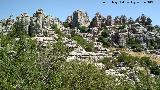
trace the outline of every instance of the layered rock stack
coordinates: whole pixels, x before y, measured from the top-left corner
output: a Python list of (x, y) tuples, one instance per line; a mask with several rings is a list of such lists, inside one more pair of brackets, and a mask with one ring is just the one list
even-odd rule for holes
[[(145, 49), (149, 49), (155, 48), (153, 47), (159, 48), (160, 46), (158, 41), (160, 40), (159, 31), (158, 33), (159, 28), (155, 29), (156, 28), (151, 25), (152, 20), (148, 17), (147, 17), (143, 14), (139, 17), (135, 21), (131, 18), (128, 19), (125, 15), (117, 16), (113, 19), (112, 16), (108, 15), (107, 17), (102, 16), (100, 13), (96, 13), (95, 17), (94, 17), (90, 23), (87, 13), (79, 10), (73, 12), (73, 15), (67, 17), (65, 23), (62, 23), (58, 18), (45, 15), (44, 11), (42, 9), (38, 9), (31, 17), (26, 14), (28, 13), (24, 13), (17, 17), (16, 16), (16, 20), (11, 17), (0, 21), (0, 33), (6, 33), (6, 34), (10, 31), (11, 31), (13, 26), (16, 26), (16, 22), (17, 23), (24, 26), (24, 27), (25, 28), (20, 30), (25, 30), (30, 36), (39, 37), (37, 38), (41, 41), (55, 41), (54, 36), (57, 40), (57, 36), (53, 29), (54, 27), (59, 28), (61, 32), (67, 36), (81, 35), (79, 36), (81, 36), (88, 41), (95, 41), (95, 42), (99, 40), (107, 46), (111, 46), (112, 45), (116, 47), (126, 47), (127, 39), (128, 38), (139, 41), (139, 45), (144, 46)], [(132, 46), (128, 45), (127, 47), (131, 48)], [(105, 35), (101, 35), (104, 34), (105, 32)]]
[(88, 27), (90, 24), (89, 18), (86, 12), (85, 12), (78, 10), (76, 11), (74, 11), (72, 16), (68, 16), (66, 22), (68, 24), (73, 26), (74, 27), (79, 27), (83, 26)]
[(96, 13), (96, 16), (92, 19), (91, 26), (92, 27), (99, 27), (99, 28), (108, 26), (112, 26), (113, 24), (112, 16), (110, 15), (109, 15), (106, 17), (102, 16), (100, 13)]
[(29, 28), (30, 22), (30, 18), (27, 13), (22, 13), (20, 16), (16, 17), (16, 21), (19, 23), (21, 23), (23, 25), (26, 32), (29, 33)]
[(142, 25), (151, 25), (152, 20), (148, 17), (143, 14), (137, 18), (135, 22), (137, 22), (141, 24)]
[(107, 26), (111, 26), (113, 24), (112, 17), (113, 16), (109, 15), (108, 14), (106, 24)]
[(105, 22), (106, 20), (98, 11), (95, 16), (92, 20), (91, 23), (91, 27), (99, 27), (100, 28), (105, 25)]
[(126, 16), (125, 15), (121, 15), (120, 20), (120, 24), (127, 24), (128, 22), (128, 20)]
[(0, 32), (5, 33), (6, 34), (12, 30), (12, 26), (14, 25), (14, 20), (11, 15), (8, 19), (1, 20), (0, 23)]
[(128, 20), (126, 16), (124, 15), (119, 16), (121, 17), (118, 16), (117, 15), (114, 19), (114, 24), (117, 25), (121, 25), (129, 23), (128, 22)]
[(43, 36), (45, 31), (45, 33), (49, 31), (53, 26), (57, 25), (58, 28), (63, 28), (63, 24), (62, 23), (58, 18), (54, 17), (54, 18), (50, 16), (46, 15), (45, 14), (43, 10), (42, 9), (38, 9), (33, 15), (31, 18), (27, 13), (23, 13), (19, 16), (15, 18), (17, 19), (15, 20), (11, 17), (7, 19), (3, 20), (0, 21), (0, 32), (7, 33), (12, 30), (12, 28), (15, 23), (18, 24), (23, 25), (24, 29), (25, 30), (27, 34), (35, 36), (35, 35), (38, 36)]
[(39, 9), (36, 11), (37, 12), (32, 15), (34, 16), (29, 19), (31, 19), (30, 26), (30, 31), (31, 33), (35, 33), (39, 35), (42, 35), (43, 33), (43, 20), (45, 17), (45, 15), (42, 9)]

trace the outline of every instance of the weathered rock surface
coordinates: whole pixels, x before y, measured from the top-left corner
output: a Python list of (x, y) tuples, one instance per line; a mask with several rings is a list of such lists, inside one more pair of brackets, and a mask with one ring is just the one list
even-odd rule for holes
[(78, 10), (76, 11), (74, 11), (72, 16), (68, 16), (66, 22), (67, 23), (73, 26), (74, 27), (79, 27), (83, 26), (88, 27), (90, 24), (89, 18), (86, 12), (85, 12)]
[(98, 12), (94, 15), (96, 16), (92, 19), (91, 23), (91, 27), (98, 27), (101, 28), (104, 24), (105, 26), (105, 23), (106, 19)]

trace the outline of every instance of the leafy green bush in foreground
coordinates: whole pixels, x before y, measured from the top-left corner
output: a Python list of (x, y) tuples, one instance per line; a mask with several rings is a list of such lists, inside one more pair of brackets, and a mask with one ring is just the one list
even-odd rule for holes
[[(108, 76), (102, 71), (96, 68), (94, 65), (85, 63), (86, 62), (77, 62), (75, 61), (71, 62), (67, 62), (65, 61), (66, 57), (68, 54), (68, 50), (61, 41), (59, 41), (55, 44), (52, 46), (49, 45), (45, 48), (43, 48), (37, 44), (35, 40), (24, 34), (19, 34), (16, 32), (11, 32), (6, 36), (2, 34), (0, 34), (0, 89), (3, 90), (28, 90), (32, 89), (37, 90), (88, 90), (159, 90), (160, 88), (160, 81), (159, 77), (151, 77), (142, 73), (139, 73), (138, 75), (140, 79), (140, 82), (136, 82), (135, 84), (128, 83), (128, 82), (121, 79), (117, 83), (116, 78), (117, 77)], [(123, 61), (123, 59), (130, 56), (123, 56), (125, 57), (121, 57), (118, 59)], [(133, 63), (125, 60), (131, 60), (129, 59), (125, 59), (124, 61), (128, 63)], [(150, 65), (149, 63), (145, 62), (142, 62), (147, 64), (145, 65)]]

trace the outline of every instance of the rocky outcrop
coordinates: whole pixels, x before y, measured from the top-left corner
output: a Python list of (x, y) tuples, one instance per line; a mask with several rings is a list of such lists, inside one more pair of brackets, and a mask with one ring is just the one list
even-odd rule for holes
[[(14, 26), (18, 25), (16, 23), (23, 25), (24, 29), (19, 28), (22, 30), (25, 30), (29, 35), (37, 37), (55, 37), (57, 38), (55, 33), (53, 29), (55, 26), (61, 30), (63, 34), (64, 34), (68, 36), (80, 35), (81, 36), (86, 40), (89, 42), (92, 41), (98, 41), (98, 40), (105, 44), (107, 46), (123, 47), (128, 47), (130, 48), (134, 46), (129, 45), (127, 46), (127, 38), (131, 38), (131, 39), (139, 41), (139, 45), (143, 46), (145, 50), (146, 49), (159, 49), (160, 46), (159, 41), (160, 40), (159, 27), (153, 27), (151, 24), (152, 20), (148, 17), (147, 17), (143, 14), (135, 21), (131, 18), (127, 19), (126, 15), (116, 16), (113, 20), (111, 14), (106, 17), (102, 16), (100, 13), (96, 13), (95, 17), (92, 20), (90, 24), (89, 18), (86, 12), (80, 11), (81, 10), (74, 11), (72, 16), (67, 17), (65, 24), (61, 24), (63, 23), (59, 20), (59, 18), (54, 17), (45, 15), (44, 11), (42, 9), (38, 9), (33, 15), (34, 16), (28, 16), (27, 13), (22, 13), (20, 16), (16, 17), (16, 20), (11, 17), (8, 18), (0, 21), (0, 34), (1, 32), (6, 34), (12, 30), (14, 24)], [(54, 38), (49, 40), (54, 41)], [(43, 41), (48, 40), (47, 38)], [(62, 25), (66, 25), (65, 27)], [(105, 33), (101, 32), (105, 31)]]
[(113, 24), (112, 17), (113, 16), (109, 15), (108, 14), (106, 22), (106, 26), (111, 26)]
[(142, 25), (151, 25), (152, 20), (148, 17), (143, 14), (137, 18), (135, 22), (137, 22), (141, 24)]
[(120, 20), (120, 24), (127, 24), (128, 22), (128, 20), (126, 16), (125, 15), (121, 15)]
[(106, 19), (98, 12), (94, 15), (96, 16), (92, 19), (91, 24), (90, 26), (93, 27), (99, 27), (100, 28), (105, 25)]
[(106, 18), (99, 13), (96, 13), (96, 16), (92, 19), (91, 26), (92, 27), (101, 27), (99, 28), (103, 27), (110, 26), (113, 24), (112, 16), (110, 15), (109, 14)]
[(31, 18), (27, 13), (22, 13), (20, 16), (16, 17), (16, 20), (12, 19), (12, 17), (8, 18), (9, 19), (1, 20), (0, 23), (0, 32), (5, 32), (3, 33), (7, 32), (6, 33), (12, 30), (12, 28), (14, 24), (18, 24), (23, 25), (24, 29), (24, 31), (28, 34), (32, 36), (32, 35), (34, 36), (36, 35), (41, 36), (45, 35), (43, 34), (49, 31), (47, 30), (49, 30), (54, 26), (56, 25), (59, 29), (63, 28), (63, 24), (62, 23), (58, 18), (54, 17), (54, 18), (50, 16), (46, 15), (45, 14), (43, 10), (42, 9), (38, 9), (33, 15)]
[(130, 17), (128, 20), (128, 24), (134, 24), (134, 20)]
[(65, 22), (71, 24), (73, 19), (73, 17), (72, 16), (68, 16)]
[(14, 20), (11, 15), (8, 19), (1, 20), (0, 23), (0, 32), (5, 33), (6, 34), (12, 30), (12, 26), (13, 26), (15, 21)]
[(126, 16), (124, 15), (119, 16), (121, 17), (118, 16), (117, 15), (114, 19), (114, 24), (117, 25), (121, 25), (129, 23), (128, 22), (128, 20)]
[(72, 25), (72, 27), (79, 27), (83, 26), (88, 27), (90, 24), (89, 18), (86, 12), (85, 12), (78, 10), (76, 11), (74, 11), (72, 16), (68, 16), (66, 22), (68, 25)]
[(114, 25), (116, 25), (120, 24), (120, 17), (118, 16), (117, 15), (114, 19)]
[(146, 22), (147, 18), (143, 13), (142, 15), (137, 18), (136, 21), (137, 22), (141, 24), (144, 24)]
[(30, 23), (30, 18), (27, 13), (22, 13), (20, 16), (16, 17), (16, 21), (19, 23), (21, 23), (24, 27), (25, 30), (28, 34), (29, 30), (28, 32)]

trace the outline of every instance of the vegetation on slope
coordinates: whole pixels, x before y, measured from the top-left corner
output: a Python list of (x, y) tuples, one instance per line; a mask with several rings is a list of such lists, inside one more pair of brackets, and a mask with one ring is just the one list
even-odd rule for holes
[(87, 42), (83, 37), (76, 35), (72, 37), (73, 39), (73, 40), (77, 41), (78, 44), (83, 47), (86, 51), (91, 52), (92, 51), (93, 53), (94, 49), (94, 46), (92, 42)]
[[(48, 45), (46, 48), (42, 48), (41, 46), (37, 44), (35, 40), (24, 34), (19, 34), (16, 30), (15, 28), (15, 32), (11, 32), (6, 36), (2, 34), (0, 34), (0, 89), (3, 90), (28, 90), (32, 89), (39, 90), (54, 90), (52, 89), (59, 90), (156, 90), (160, 89), (160, 81), (159, 77), (151, 77), (142, 73), (139, 73), (140, 81), (142, 82), (136, 82), (136, 84), (134, 85), (127, 82), (122, 79), (118, 82), (117, 82), (115, 77), (105, 75), (105, 74), (102, 69), (102, 71), (98, 69), (93, 65), (91, 64), (87, 64), (83, 62), (77, 62), (75, 61), (71, 62), (67, 62), (65, 61), (68, 54), (68, 48), (64, 46), (64, 44), (60, 41), (59, 41), (55, 44), (53, 44), (53, 46)], [(120, 61), (126, 62), (127, 65), (133, 64), (131, 60), (129, 59), (136, 60), (138, 59), (132, 57), (123, 55), (119, 57), (117, 62), (122, 62)], [(143, 62), (141, 63), (145, 63), (141, 65), (145, 65), (150, 68), (150, 65), (154, 66), (149, 62), (148, 64), (148, 61), (149, 60), (144, 58), (147, 62)], [(155, 70), (159, 69), (157, 66)]]

